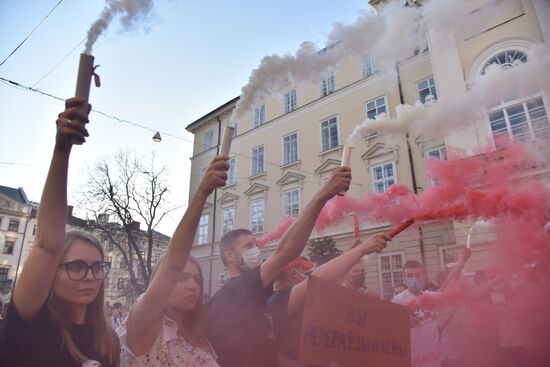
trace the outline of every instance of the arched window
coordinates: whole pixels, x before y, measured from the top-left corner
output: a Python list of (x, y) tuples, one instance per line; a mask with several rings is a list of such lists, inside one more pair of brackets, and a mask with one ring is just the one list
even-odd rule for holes
[(499, 65), (501, 68), (506, 69), (510, 68), (521, 63), (525, 63), (527, 60), (527, 56), (524, 52), (516, 50), (507, 50), (497, 54), (497, 55), (488, 60), (483, 67), (481, 74), (485, 74), (487, 68), (492, 65)]

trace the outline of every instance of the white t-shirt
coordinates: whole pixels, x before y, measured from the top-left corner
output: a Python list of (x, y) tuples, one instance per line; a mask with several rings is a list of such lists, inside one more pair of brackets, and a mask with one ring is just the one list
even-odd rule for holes
[[(434, 367), (441, 367), (439, 345), (439, 338), (436, 318), (434, 312), (429, 310), (416, 309), (412, 313), (417, 320), (411, 328), (411, 366)], [(404, 290), (393, 298), (392, 302), (406, 306), (412, 301), (419, 297), (408, 290)], [(435, 297), (439, 297), (441, 293), (439, 292), (425, 291), (420, 294)]]
[[(402, 305), (408, 305), (412, 301), (418, 297), (418, 296), (406, 289), (400, 293), (395, 296), (392, 300), (392, 302)], [(434, 314), (433, 313), (422, 309), (418, 309), (413, 312), (414, 316), (419, 317), (417, 318), (424, 319), (430, 317)], [(424, 291), (420, 294), (430, 296), (435, 298), (440, 296), (442, 292)]]

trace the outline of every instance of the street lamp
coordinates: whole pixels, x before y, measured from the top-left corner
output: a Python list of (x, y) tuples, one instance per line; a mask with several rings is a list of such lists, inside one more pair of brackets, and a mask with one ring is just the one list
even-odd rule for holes
[(158, 143), (159, 142), (162, 140), (160, 133), (157, 131), (152, 138), (153, 140), (154, 141)]

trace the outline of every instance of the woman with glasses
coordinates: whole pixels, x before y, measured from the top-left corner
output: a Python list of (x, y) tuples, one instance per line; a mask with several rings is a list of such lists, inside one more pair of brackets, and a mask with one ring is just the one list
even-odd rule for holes
[(88, 135), (85, 125), (90, 108), (82, 99), (73, 98), (66, 101), (64, 112), (60, 113), (56, 122), (57, 130), (55, 146), (38, 213), (36, 239), (16, 284), (2, 332), (3, 339), (0, 345), (2, 352), (1, 360), (8, 366), (92, 366), (115, 367), (119, 365), (120, 348), (118, 338), (104, 314), (104, 279), (109, 272), (110, 264), (104, 260), (104, 254), (100, 242), (90, 234), (80, 231), (65, 232), (67, 209), (67, 175), (70, 152), (73, 144), (82, 145)]
[(202, 304), (203, 290), (202, 275), (199, 264), (189, 257), (195, 234), (206, 200), (215, 188), (224, 186), (229, 168), (228, 157), (224, 155), (217, 157), (212, 161), (186, 211), (175, 231), (165, 255), (158, 265), (148, 288), (131, 309), (126, 322), (119, 330), (126, 367), (164, 367), (168, 366), (189, 367), (218, 367), (214, 353), (206, 337), (203, 322)]

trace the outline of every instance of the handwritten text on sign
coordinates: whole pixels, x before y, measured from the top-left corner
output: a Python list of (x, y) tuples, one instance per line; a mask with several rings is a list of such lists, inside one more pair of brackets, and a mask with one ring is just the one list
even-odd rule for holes
[(311, 276), (309, 280), (302, 327), (300, 351), (299, 357), (301, 362), (317, 365), (326, 365), (330, 362), (336, 362), (348, 367), (362, 367), (366, 365), (394, 367), (410, 367), (410, 313), (408, 308), (362, 294)]

